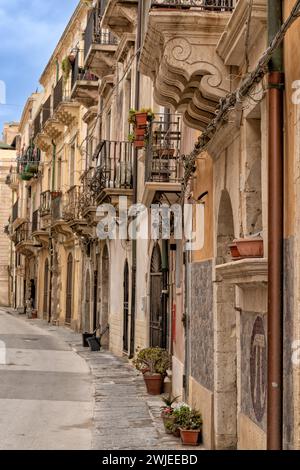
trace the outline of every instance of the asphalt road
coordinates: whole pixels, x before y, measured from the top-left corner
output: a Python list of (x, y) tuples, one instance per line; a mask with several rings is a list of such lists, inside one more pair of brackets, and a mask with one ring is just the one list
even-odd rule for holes
[(92, 438), (92, 416), (93, 412), (92, 397), (92, 380), (89, 369), (85, 361), (72, 350), (66, 342), (50, 331), (46, 331), (19, 318), (11, 315), (0, 309), (0, 450), (39, 450), (90, 449)]

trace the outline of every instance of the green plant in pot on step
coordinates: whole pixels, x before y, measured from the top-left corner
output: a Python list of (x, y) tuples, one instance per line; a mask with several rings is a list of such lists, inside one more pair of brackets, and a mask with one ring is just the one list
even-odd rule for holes
[(168, 396), (161, 397), (164, 404), (161, 408), (161, 417), (162, 417), (166, 433), (168, 434), (172, 434), (173, 430), (173, 426), (175, 421), (175, 417), (173, 416), (173, 412), (174, 410), (173, 405), (176, 401), (178, 397), (172, 397), (172, 395), (168, 395)]
[(175, 416), (175, 420), (173, 430), (179, 431), (180, 433), (181, 440), (184, 445), (196, 446), (198, 444), (199, 440), (202, 430), (202, 417), (199, 411), (191, 408), (187, 405), (182, 405), (174, 410), (173, 415)]
[(139, 351), (136, 358), (134, 362), (136, 368), (143, 373), (144, 380), (146, 385), (147, 391), (150, 395), (158, 395), (162, 393), (163, 382), (167, 371), (170, 367), (171, 363), (169, 352), (164, 349), (157, 347), (154, 348), (146, 348)]

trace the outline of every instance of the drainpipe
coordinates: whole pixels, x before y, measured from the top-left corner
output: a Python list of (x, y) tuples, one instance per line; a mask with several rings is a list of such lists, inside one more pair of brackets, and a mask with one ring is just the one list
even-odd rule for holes
[(169, 247), (168, 244), (168, 240), (162, 240), (162, 316), (162, 326), (163, 332), (166, 332), (167, 339), (164, 334), (163, 338), (162, 347), (168, 350), (169, 336), (169, 328), (167, 315), (168, 307), (168, 294), (169, 296), (168, 287), (168, 274), (169, 266), (168, 251)]
[[(130, 340), (130, 352), (129, 357), (132, 358), (134, 357), (135, 347), (135, 328), (136, 306), (136, 281), (137, 259), (137, 240), (132, 240), (132, 282), (131, 305), (131, 317)], [(136, 57), (136, 78), (135, 83), (136, 87), (135, 100), (135, 109), (139, 110), (140, 100), (140, 74), (138, 68), (140, 56), (141, 41), (142, 29), (142, 15), (143, 11), (142, 4), (142, 0), (138, 0), (138, 14), (137, 31), (136, 48), (137, 52)], [(135, 149), (134, 161), (133, 166), (133, 204), (137, 204), (137, 193), (138, 171), (138, 151), (139, 150)]]
[[(283, 160), (284, 156), (283, 131), (284, 68), (283, 63), (283, 47), (278, 48), (270, 62), (268, 78), (269, 90), (268, 143), (269, 175), (268, 190), (269, 194), (268, 205), (268, 309), (268, 385), (267, 408), (267, 450), (282, 450), (283, 404), (283, 235), (284, 231), (283, 224), (284, 209), (283, 205), (284, 189), (284, 180), (283, 175), (284, 167)], [(282, 0), (268, 0), (268, 27), (269, 43), (278, 31), (282, 23)]]
[[(52, 305), (51, 301), (52, 295), (53, 273), (54, 258), (53, 247), (52, 227), (50, 222), (49, 235), (49, 240), (50, 262), (50, 278), (49, 287), (48, 310), (48, 322), (51, 323), (52, 315)], [(52, 156), (52, 175), (51, 190), (55, 192), (55, 176), (56, 154), (56, 145), (54, 141), (52, 140), (53, 151)], [(52, 213), (51, 215), (51, 220), (52, 218)]]

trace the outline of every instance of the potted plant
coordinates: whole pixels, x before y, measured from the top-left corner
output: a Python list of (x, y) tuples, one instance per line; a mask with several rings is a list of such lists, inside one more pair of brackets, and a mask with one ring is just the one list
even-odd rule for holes
[(179, 408), (174, 410), (175, 420), (175, 426), (179, 429), (181, 438), (183, 445), (197, 446), (199, 440), (199, 436), (202, 430), (202, 417), (200, 413), (196, 410), (191, 408), (187, 405), (183, 405)]
[(153, 348), (149, 347), (151, 348), (146, 348), (139, 351), (136, 358), (134, 362), (136, 368), (143, 373), (144, 380), (146, 385), (147, 391), (150, 395), (158, 395), (162, 392), (163, 381), (167, 370), (170, 366), (171, 362), (169, 353), (164, 349), (157, 347)]
[(130, 109), (129, 114), (128, 122), (133, 125), (140, 128), (145, 128), (147, 125), (147, 123), (152, 122), (155, 116), (154, 112), (149, 108), (144, 108), (138, 111), (134, 109)]
[(179, 397), (174, 397), (174, 398), (170, 395), (161, 398), (164, 404), (161, 408), (161, 417), (162, 417), (166, 433), (168, 434), (172, 434), (173, 430), (173, 426), (175, 421), (175, 416), (173, 416), (173, 412), (174, 410), (173, 405), (177, 399)]
[(62, 65), (61, 63), (63, 75), (63, 79), (65, 83), (67, 82), (70, 75), (70, 73), (72, 69), (72, 65), (70, 61), (69, 57), (65, 57), (62, 61)]

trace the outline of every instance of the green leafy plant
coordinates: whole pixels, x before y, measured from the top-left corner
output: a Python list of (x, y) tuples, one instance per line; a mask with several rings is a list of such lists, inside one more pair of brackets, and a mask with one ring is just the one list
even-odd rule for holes
[(134, 109), (130, 109), (129, 112), (128, 120), (129, 124), (131, 124), (135, 125), (136, 121), (136, 118), (135, 118), (137, 111)]
[(128, 136), (128, 141), (130, 142), (134, 142), (136, 138), (134, 133), (129, 133)]
[(69, 78), (72, 67), (69, 57), (65, 57), (62, 61), (62, 66), (63, 76), (64, 82), (67, 82), (68, 78)]
[(176, 401), (179, 397), (180, 396), (174, 397), (173, 398), (171, 394), (170, 394), (166, 396), (161, 397), (164, 404), (165, 405), (161, 407), (162, 409), (167, 408), (171, 408), (172, 406)]
[(139, 351), (136, 358), (134, 362), (136, 368), (140, 371), (152, 374), (157, 374), (166, 375), (166, 370), (170, 367), (171, 363), (169, 352), (164, 349), (157, 347), (154, 348), (146, 348)]
[(175, 417), (175, 421), (174, 426), (186, 430), (200, 430), (202, 425), (202, 417), (200, 412), (194, 409), (191, 409), (188, 405), (183, 405), (173, 411), (173, 416)]

